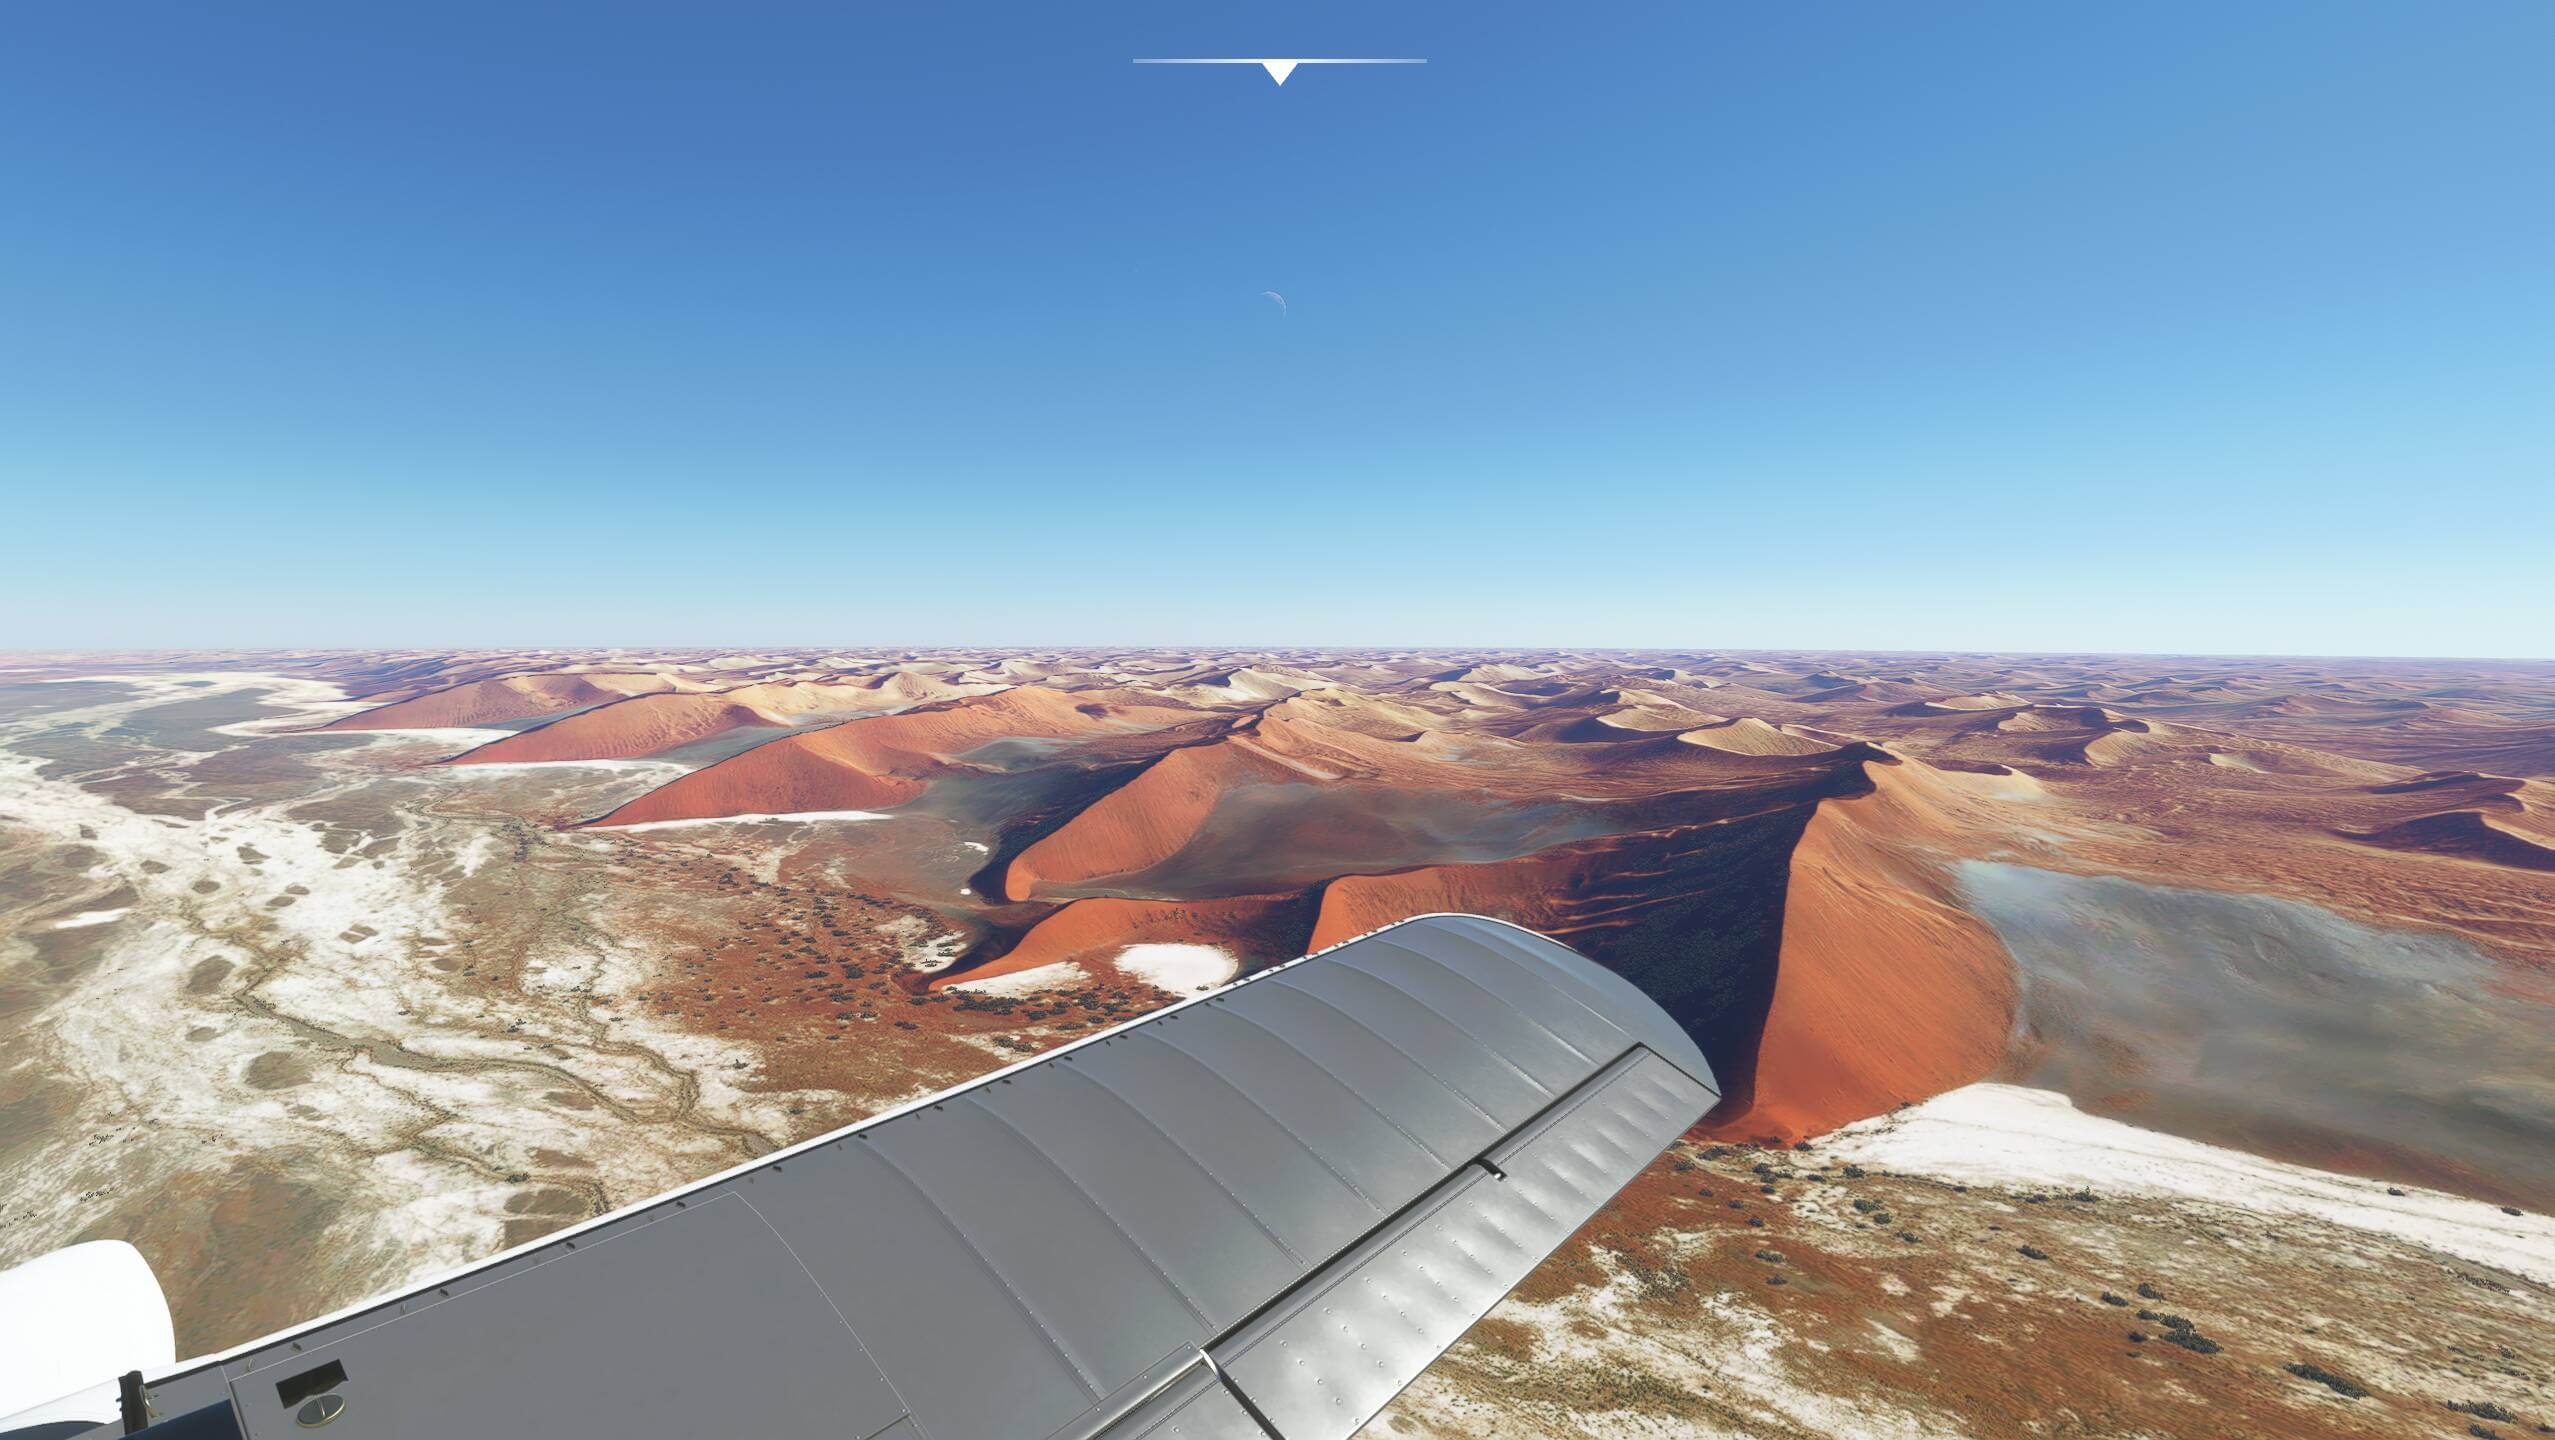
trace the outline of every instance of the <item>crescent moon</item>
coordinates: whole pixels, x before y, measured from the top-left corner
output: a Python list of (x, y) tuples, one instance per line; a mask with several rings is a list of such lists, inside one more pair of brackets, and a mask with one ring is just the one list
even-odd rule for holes
[(1282, 318), (1289, 314), (1288, 303), (1284, 296), (1272, 290), (1266, 290), (1260, 293), (1271, 299), (1280, 307)]

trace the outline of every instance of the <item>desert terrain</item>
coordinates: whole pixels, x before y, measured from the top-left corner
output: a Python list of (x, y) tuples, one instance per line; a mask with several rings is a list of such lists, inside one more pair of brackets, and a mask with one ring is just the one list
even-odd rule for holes
[(1419, 912), (1474, 910), (1550, 933), (1641, 984), (1695, 1034), (1720, 1070), (1726, 1102), (1374, 1425), (1405, 1436), (2518, 1435), (2555, 1422), (2555, 663), (1936, 654), (678, 650), (0, 655), (0, 1266), (86, 1238), (132, 1239), (163, 1276), (186, 1352), (217, 1348), (632, 1201), (1261, 967)]

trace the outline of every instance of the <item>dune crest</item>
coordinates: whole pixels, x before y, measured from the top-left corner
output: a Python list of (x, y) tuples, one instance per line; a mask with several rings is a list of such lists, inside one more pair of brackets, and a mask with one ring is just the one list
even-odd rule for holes
[(1683, 743), (1732, 754), (1764, 756), (1800, 756), (1827, 753), (1839, 748), (1836, 744), (1790, 732), (1757, 719), (1744, 717), (1680, 732), (1676, 738)]
[(1247, 784), (1281, 784), (1306, 778), (1297, 770), (1253, 748), (1221, 743), (1173, 750), (1152, 763), (1133, 780), (1080, 812), (1064, 826), (1028, 847), (1014, 859), (1005, 877), (1006, 894), (1023, 899), (1035, 897), (1041, 888), (1134, 873), (1169, 859), (1195, 838), (1228, 790)]
[(1026, 685), (788, 736), (674, 780), (592, 822), (599, 825), (805, 810), (883, 809), (916, 798), (936, 774), (970, 750), (1005, 739), (1064, 739), (1162, 728), (1202, 718), (1203, 712), (1162, 704), (1120, 690), (1067, 692)]
[(321, 728), (333, 731), (466, 728), (482, 727), (606, 703), (635, 695), (689, 688), (691, 683), (664, 674), (542, 673), (479, 680), (425, 693), (336, 720)]
[(1896, 765), (1866, 764), (1870, 792), (1822, 801), (1790, 857), (1781, 946), (1746, 1111), (1717, 1118), (1726, 1133), (1794, 1139), (1931, 1096), (1992, 1074), (2004, 1055), (2018, 999), (2011, 966), (1992, 929), (1954, 904), (1927, 854), (1954, 840), (1984, 787), (1909, 760)]

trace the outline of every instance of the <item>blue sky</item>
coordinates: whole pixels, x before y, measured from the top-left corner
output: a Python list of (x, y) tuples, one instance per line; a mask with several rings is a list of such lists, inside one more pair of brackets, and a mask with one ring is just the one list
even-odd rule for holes
[[(1051, 643), (1543, 644), (2518, 655), (2555, 654), (2555, 7), (2538, 0), (2144, 4), (918, 4), (14, 5), (0, 59), (0, 645)], [(1136, 55), (1424, 55), (1428, 66), (1303, 69), (1281, 90), (1252, 68), (1130, 66)]]

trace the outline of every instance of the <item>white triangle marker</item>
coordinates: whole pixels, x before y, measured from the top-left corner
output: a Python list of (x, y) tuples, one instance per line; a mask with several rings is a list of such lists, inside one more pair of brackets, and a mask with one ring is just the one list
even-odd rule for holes
[(1203, 57), (1199, 58), (1137, 58), (1132, 63), (1146, 65), (1255, 65), (1265, 70), (1277, 85), (1282, 86), (1300, 65), (1422, 65), (1429, 62), (1419, 58), (1316, 57), (1279, 58), (1257, 57)]

